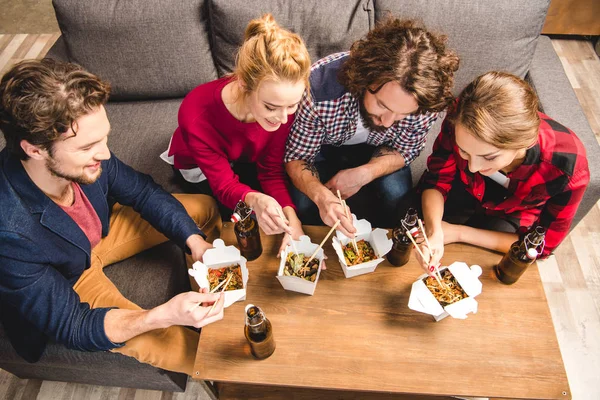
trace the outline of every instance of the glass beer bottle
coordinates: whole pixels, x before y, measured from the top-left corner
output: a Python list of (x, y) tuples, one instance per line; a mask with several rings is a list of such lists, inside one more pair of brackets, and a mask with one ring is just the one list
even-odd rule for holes
[(518, 280), (525, 271), (529, 265), (531, 265), (543, 251), (545, 234), (546, 232), (543, 227), (539, 226), (530, 231), (524, 236), (523, 240), (519, 240), (512, 244), (510, 249), (503, 257), (499, 264), (494, 267), (494, 271), (498, 279), (503, 283), (508, 285), (513, 284)]
[(402, 266), (406, 264), (410, 257), (413, 245), (409, 238), (406, 235), (407, 232), (414, 237), (418, 234), (418, 217), (417, 210), (413, 208), (409, 208), (403, 220), (401, 221), (400, 226), (394, 229), (392, 235), (393, 247), (387, 255), (387, 258), (390, 263), (395, 266)]
[(274, 352), (276, 347), (271, 323), (266, 317), (260, 308), (252, 304), (248, 304), (245, 309), (246, 314), (245, 335), (250, 345), (252, 354), (258, 359), (264, 359), (268, 357)]
[(241, 254), (249, 261), (254, 260), (260, 256), (262, 252), (262, 246), (260, 236), (259, 227), (257, 221), (251, 217), (252, 210), (244, 201), (239, 201), (235, 208), (234, 212), (231, 217), (231, 221), (235, 223), (234, 228), (235, 234)]

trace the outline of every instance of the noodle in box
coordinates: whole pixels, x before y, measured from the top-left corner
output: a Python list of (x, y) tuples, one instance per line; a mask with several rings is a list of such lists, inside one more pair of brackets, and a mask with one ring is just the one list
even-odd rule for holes
[(338, 256), (339, 261), (346, 278), (349, 278), (367, 273), (374, 272), (378, 264), (384, 260), (383, 257), (392, 249), (392, 240), (388, 239), (387, 234), (387, 230), (378, 228), (372, 229), (370, 222), (365, 219), (357, 220), (355, 215), (352, 214), (353, 224), (357, 231), (355, 235), (356, 243), (358, 247), (358, 255), (351, 240), (338, 230), (335, 235), (332, 245)]
[(322, 248), (318, 251), (313, 259), (308, 265), (306, 263), (319, 245), (311, 242), (308, 236), (302, 235), (297, 242), (294, 240), (282, 251), (281, 256), (280, 266), (278, 271), (277, 278), (285, 290), (293, 291), (309, 295), (313, 295), (317, 285), (322, 267), (324, 257), (324, 253)]
[(459, 319), (465, 319), (469, 313), (476, 313), (479, 305), (475, 299), (482, 291), (482, 284), (479, 278), (482, 272), (481, 266), (475, 265), (469, 267), (465, 262), (455, 262), (449, 266), (439, 269), (443, 285), (441, 287), (435, 278), (424, 274), (412, 285), (408, 306), (410, 309), (432, 315), (437, 322), (448, 316)]
[(241, 256), (240, 251), (234, 246), (225, 246), (224, 242), (220, 239), (216, 239), (213, 243), (214, 248), (206, 250), (202, 258), (202, 262), (195, 262), (190, 270), (188, 270), (189, 274), (194, 277), (200, 288), (206, 288), (211, 291), (218, 287), (217, 292), (224, 291), (225, 300), (224, 307), (228, 307), (237, 301), (245, 300), (246, 296), (246, 290), (248, 279), (248, 271), (245, 257)]

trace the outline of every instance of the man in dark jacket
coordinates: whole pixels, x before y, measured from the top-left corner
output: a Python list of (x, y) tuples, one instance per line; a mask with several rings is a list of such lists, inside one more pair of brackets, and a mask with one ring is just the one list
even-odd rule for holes
[[(214, 201), (207, 196), (191, 195), (174, 197), (165, 191), (148, 176), (134, 171), (110, 153), (106, 141), (111, 128), (104, 108), (111, 86), (77, 66), (46, 59), (39, 61), (24, 61), (13, 67), (0, 81), (0, 127), (6, 139), (6, 148), (0, 152), (0, 305), (2, 323), (17, 352), (31, 363), (40, 359), (49, 338), (77, 350), (119, 352), (164, 369), (191, 374), (198, 340), (198, 333), (183, 326), (200, 327), (223, 318), (223, 298), (213, 294), (193, 292), (184, 293), (151, 310), (144, 310), (125, 298), (103, 273), (104, 267), (171, 239), (191, 254), (190, 261), (198, 260), (210, 245), (205, 241), (206, 235), (218, 235), (221, 223)], [(109, 197), (118, 203), (110, 210)]]

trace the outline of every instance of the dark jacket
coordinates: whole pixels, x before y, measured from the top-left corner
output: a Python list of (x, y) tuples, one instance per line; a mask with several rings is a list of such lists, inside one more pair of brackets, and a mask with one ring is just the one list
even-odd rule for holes
[[(87, 303), (82, 303), (73, 287), (85, 269), (90, 267), (90, 243), (78, 225), (34, 184), (25, 171), (19, 159), (4, 149), (0, 154), (0, 318), (15, 350), (28, 362), (39, 361), (49, 338), (70, 348), (85, 351), (108, 350), (123, 345), (112, 343), (104, 332), (104, 318), (110, 308), (91, 309)], [(107, 236), (109, 229), (110, 205), (113, 201), (132, 207), (157, 229), (186, 250), (185, 241), (192, 234), (203, 234), (178, 201), (154, 182), (150, 176), (137, 172), (112, 155), (110, 159), (102, 162), (102, 173), (94, 184), (80, 185), (102, 222), (102, 237)]]

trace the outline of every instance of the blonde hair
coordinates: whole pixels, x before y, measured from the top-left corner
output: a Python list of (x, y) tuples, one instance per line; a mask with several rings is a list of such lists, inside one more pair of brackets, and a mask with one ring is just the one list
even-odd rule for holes
[(523, 80), (509, 73), (492, 71), (478, 77), (465, 88), (460, 95), (451, 120), (456, 124), (460, 124), (477, 138), (498, 148), (517, 150), (529, 147), (536, 143), (539, 131), (540, 119), (538, 112), (538, 99), (530, 85)]
[(277, 82), (286, 81), (295, 83), (302, 81), (308, 90), (309, 85), (310, 65), (310, 57), (304, 42), (298, 35), (279, 26), (271, 14), (265, 14), (261, 18), (250, 21), (246, 29), (244, 41), (237, 55), (236, 64), (233, 74), (238, 80), (244, 84), (244, 95), (247, 95), (258, 89), (261, 82), (267, 78)]

